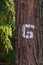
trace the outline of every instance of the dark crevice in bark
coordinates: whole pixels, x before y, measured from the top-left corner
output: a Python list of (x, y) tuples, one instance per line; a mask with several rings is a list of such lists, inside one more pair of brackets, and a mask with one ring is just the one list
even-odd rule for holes
[[(16, 29), (17, 27), (16, 34), (17, 35), (16, 38), (17, 39), (16, 46), (16, 55), (17, 53), (16, 57), (17, 55), (16, 60), (16, 65), (41, 65), (37, 63), (40, 63), (38, 62), (40, 53), (40, 43), (41, 43), (39, 38), (40, 36), (40, 20), (41, 22), (40, 15), (40, 7), (41, 5), (40, 0), (17, 0), (15, 1), (16, 15), (16, 25), (17, 23)], [(32, 31), (34, 35), (33, 38), (34, 39), (28, 39), (28, 40), (22, 37), (22, 25), (24, 25), (24, 24), (28, 24), (32, 25), (30, 24), (35, 25), (35, 29), (33, 29), (35, 30), (29, 29), (29, 31), (33, 30)], [(42, 3), (42, 0), (41, 1)], [(27, 29), (26, 28), (26, 30), (27, 30)]]

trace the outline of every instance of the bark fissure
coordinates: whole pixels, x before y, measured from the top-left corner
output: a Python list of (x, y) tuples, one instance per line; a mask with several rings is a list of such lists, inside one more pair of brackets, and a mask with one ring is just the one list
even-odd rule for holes
[[(40, 0), (14, 0), (15, 2), (16, 18), (16, 25), (17, 23), (16, 28), (16, 36), (17, 34), (16, 38), (17, 42), (16, 43), (16, 55), (17, 53), (16, 58), (16, 65), (39, 65), (38, 59), (39, 61), (40, 58), (38, 57), (42, 57), (40, 55), (42, 54), (38, 51), (42, 51), (40, 49), (40, 43), (41, 45), (40, 41), (39, 36), (40, 38), (40, 24), (39, 24), (41, 20), (41, 17), (40, 10), (41, 12), (40, 7), (41, 5)], [(26, 28), (25, 35), (25, 37), (27, 32), (26, 31), (32, 31), (33, 33), (33, 38), (31, 39), (27, 39), (22, 37), (22, 32), (23, 34), (22, 30), (22, 26), (26, 24), (30, 24), (30, 27), (32, 26), (31, 25), (34, 25), (34, 31), (32, 28), (30, 29), (29, 27), (29, 29)], [(41, 1), (42, 3), (42, 0)], [(41, 34), (42, 34), (42, 33), (41, 32)]]

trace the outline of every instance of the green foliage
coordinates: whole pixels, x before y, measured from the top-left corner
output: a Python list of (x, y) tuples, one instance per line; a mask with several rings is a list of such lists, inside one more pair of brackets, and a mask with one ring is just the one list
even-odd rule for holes
[(4, 50), (6, 50), (7, 54), (10, 48), (12, 51), (13, 48), (11, 44), (11, 42), (9, 38), (13, 37), (12, 36), (12, 28), (7, 26), (2, 26), (4, 25), (0, 26), (0, 41), (2, 44), (4, 48)]
[(15, 17), (14, 6), (13, 0), (0, 0), (0, 25), (9, 25), (13, 27), (14, 29), (15, 24), (14, 22), (16, 21), (13, 19), (15, 19), (14, 15)]
[[(14, 42), (15, 44), (14, 40), (15, 42), (14, 38), (15, 24), (15, 18), (14, 5), (13, 0), (0, 0), (0, 51), (2, 51), (3, 49), (3, 52), (2, 53), (4, 52), (4, 54), (2, 54), (3, 56), (4, 59), (8, 60), (8, 62), (10, 65), (14, 65), (10, 63), (12, 62), (11, 61), (13, 62), (11, 63), (15, 62), (13, 61), (15, 57), (15, 47), (13, 45)], [(1, 53), (0, 56), (1, 58)], [(2, 49), (2, 50), (1, 50), (1, 49)]]
[(9, 53), (5, 55), (6, 61), (7, 61), (9, 65), (14, 65), (15, 63), (16, 57), (15, 59), (16, 53), (15, 55), (15, 50), (13, 51), (9, 51)]

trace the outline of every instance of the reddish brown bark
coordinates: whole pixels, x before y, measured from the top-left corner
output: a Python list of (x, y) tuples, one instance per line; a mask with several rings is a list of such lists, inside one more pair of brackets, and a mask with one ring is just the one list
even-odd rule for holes
[[(38, 42), (40, 41), (38, 39), (39, 35), (38, 37), (39, 31), (39, 27), (40, 15), (40, 11), (41, 1), (39, 0), (14, 0), (15, 4), (16, 18), (16, 55), (17, 53), (16, 58), (16, 65), (38, 65), (39, 53), (39, 46)], [(22, 35), (23, 31), (22, 33), (22, 26), (25, 24), (30, 24), (31, 26), (31, 24), (35, 26), (34, 30), (29, 28), (30, 29), (26, 29), (26, 31), (32, 31), (34, 35), (33, 34), (33, 38), (29, 39), (23, 38)]]

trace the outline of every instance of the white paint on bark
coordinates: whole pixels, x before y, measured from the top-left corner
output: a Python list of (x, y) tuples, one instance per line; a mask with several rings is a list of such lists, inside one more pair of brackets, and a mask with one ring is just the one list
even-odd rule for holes
[(27, 31), (26, 33), (26, 28), (30, 29), (29, 28), (35, 29), (34, 28), (36, 27), (34, 25), (30, 24), (25, 24), (23, 25), (22, 26), (22, 37), (28, 39), (34, 38), (33, 37), (33, 31)]

